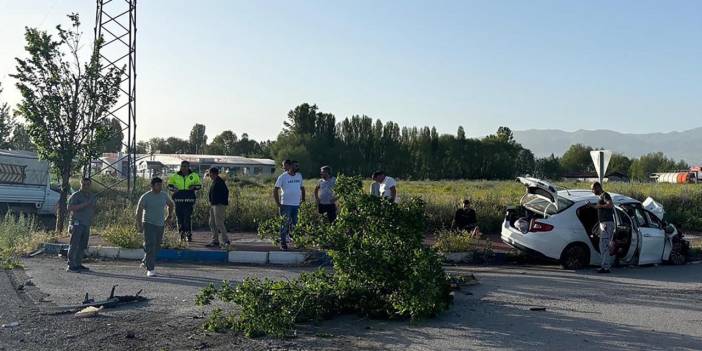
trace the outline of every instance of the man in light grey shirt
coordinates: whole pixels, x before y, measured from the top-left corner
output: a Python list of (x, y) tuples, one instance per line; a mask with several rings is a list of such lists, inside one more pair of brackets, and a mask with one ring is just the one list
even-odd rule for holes
[[(162, 243), (164, 231), (166, 223), (170, 223), (173, 215), (174, 204), (166, 192), (162, 192), (162, 180), (156, 177), (151, 180), (151, 191), (147, 192), (141, 196), (137, 207), (136, 216), (137, 230), (144, 233), (144, 248), (145, 254), (141, 264), (147, 271), (147, 277), (151, 277), (156, 276), (155, 269), (155, 262)], [(168, 217), (165, 216), (165, 208), (168, 208)]]
[(329, 222), (334, 222), (337, 215), (336, 198), (334, 193), (334, 189), (336, 180), (331, 174), (331, 167), (327, 166), (323, 166), (320, 170), (320, 174), (321, 178), (318, 184), (315, 188), (314, 194), (318, 207), (318, 212), (327, 216)]
[(81, 179), (81, 187), (79, 191), (71, 195), (68, 201), (68, 209), (71, 215), (69, 222), (69, 231), (71, 235), (68, 253), (68, 263), (66, 271), (76, 273), (90, 270), (81, 263), (89, 242), (90, 228), (94, 216), (96, 204), (96, 195), (92, 192), (91, 187), (92, 181), (88, 178)]

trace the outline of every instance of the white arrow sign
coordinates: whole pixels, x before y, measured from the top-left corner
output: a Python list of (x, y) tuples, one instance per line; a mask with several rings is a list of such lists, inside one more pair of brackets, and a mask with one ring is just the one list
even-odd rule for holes
[(611, 158), (612, 154), (611, 150), (595, 150), (590, 152), (599, 180), (601, 185), (606, 174), (607, 168)]

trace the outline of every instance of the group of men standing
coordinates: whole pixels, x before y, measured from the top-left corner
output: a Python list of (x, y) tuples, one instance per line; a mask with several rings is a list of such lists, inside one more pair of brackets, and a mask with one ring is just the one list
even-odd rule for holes
[[(163, 190), (163, 180), (157, 176), (150, 180), (150, 190), (143, 194), (138, 201), (135, 220), (137, 231), (144, 234), (144, 257), (141, 264), (149, 278), (155, 276), (155, 261), (161, 246), (166, 225), (171, 223), (175, 212), (181, 240), (192, 242), (192, 215), (196, 199), (196, 191), (201, 190), (202, 184), (199, 175), (191, 170), (189, 161), (183, 161), (178, 172), (172, 175), (168, 181), (168, 189), (172, 192), (172, 196)], [(76, 273), (89, 270), (82, 262), (90, 233), (90, 227), (94, 216), (97, 199), (91, 188), (92, 182), (88, 177), (81, 180), (81, 188), (68, 199), (68, 209), (71, 215), (69, 222), (70, 241), (67, 271)], [(225, 210), (228, 205), (229, 191), (225, 181), (219, 175), (219, 169), (214, 167), (209, 169), (208, 174), (212, 181), (208, 195), (210, 207), (209, 214), (209, 222), (212, 233), (212, 240), (207, 246), (211, 247), (220, 246), (226, 247), (230, 245), (224, 221), (225, 217)]]
[[(302, 174), (299, 173), (299, 162), (285, 159), (282, 164), (284, 172), (277, 178), (273, 191), (273, 198), (279, 209), (279, 213), (283, 220), (280, 230), (280, 246), (281, 250), (287, 250), (292, 241), (290, 234), (297, 223), (301, 204), (305, 202), (305, 191)], [(329, 222), (335, 222), (337, 215), (337, 200), (334, 190), (336, 183), (336, 178), (332, 176), (332, 170), (330, 166), (321, 166), (320, 171), (320, 179), (315, 187), (314, 194), (319, 213), (326, 216)], [(395, 202), (397, 197), (396, 181), (392, 178), (385, 175), (383, 171), (375, 171), (372, 176), (373, 181), (370, 191), (371, 195), (386, 197), (390, 202)]]

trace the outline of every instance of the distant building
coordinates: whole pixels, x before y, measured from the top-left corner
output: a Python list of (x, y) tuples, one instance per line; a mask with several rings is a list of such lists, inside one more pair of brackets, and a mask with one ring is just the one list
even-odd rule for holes
[[(162, 177), (178, 171), (182, 161), (188, 161), (194, 171), (202, 175), (211, 167), (218, 167), (222, 173), (232, 176), (238, 175), (255, 176), (271, 176), (275, 174), (276, 166), (275, 160), (250, 158), (239, 156), (211, 155), (177, 154), (136, 154), (137, 176), (148, 178), (157, 176)], [(104, 173), (116, 174), (124, 174), (127, 167), (126, 159), (120, 164), (119, 160), (124, 155), (120, 153), (106, 153), (97, 161), (93, 162), (94, 167), (106, 167), (105, 163), (109, 165)]]
[[(573, 182), (584, 182), (593, 183), (600, 180), (596, 173), (571, 173), (562, 176), (562, 181)], [(611, 172), (606, 175), (603, 179), (604, 182), (630, 182), (629, 178), (627, 175), (620, 172)]]

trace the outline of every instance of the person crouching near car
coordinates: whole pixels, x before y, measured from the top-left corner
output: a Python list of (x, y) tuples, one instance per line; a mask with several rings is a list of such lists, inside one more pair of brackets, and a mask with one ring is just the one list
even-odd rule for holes
[(469, 199), (463, 199), (462, 207), (457, 209), (455, 213), (453, 222), (451, 227), (455, 230), (470, 232), (470, 236), (474, 238), (480, 238), (482, 234), (477, 224), (477, 218), (475, 210), (471, 208), (471, 203)]
[[(156, 177), (151, 180), (151, 190), (143, 194), (140, 198), (137, 206), (136, 217), (136, 224), (138, 232), (143, 232), (144, 238), (144, 250), (145, 254), (141, 265), (147, 270), (146, 277), (152, 277), (156, 276), (155, 269), (155, 262), (162, 243), (165, 225), (171, 222), (173, 215), (175, 205), (166, 192), (162, 191), (162, 185), (163, 181), (160, 178)], [(165, 209), (168, 208), (168, 217), (165, 216)]]
[(610, 253), (610, 248), (613, 244), (613, 238), (615, 225), (614, 220), (614, 205), (610, 194), (604, 191), (601, 183), (595, 182), (592, 186), (592, 192), (599, 197), (598, 204), (588, 204), (593, 208), (597, 209), (598, 219), (600, 230), (600, 239), (599, 246), (601, 257), (601, 267), (598, 271), (598, 273), (610, 273), (612, 257)]
[(229, 203), (229, 191), (225, 181), (219, 175), (219, 168), (213, 167), (209, 169), (208, 174), (212, 181), (208, 195), (210, 204), (209, 219), (209, 223), (212, 234), (212, 241), (205, 246), (210, 247), (219, 247), (226, 248), (230, 245), (225, 224), (225, 216), (226, 208)]

